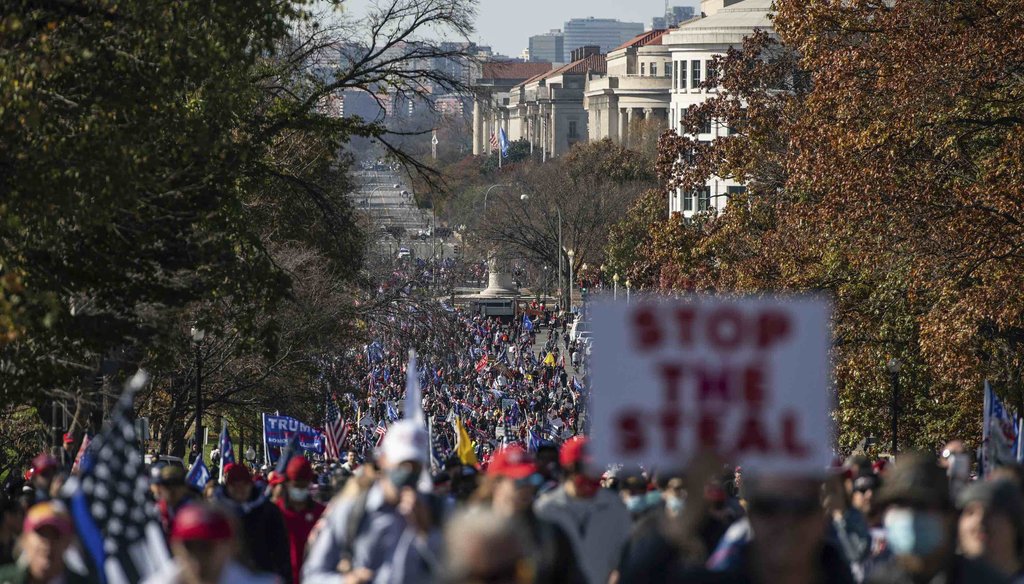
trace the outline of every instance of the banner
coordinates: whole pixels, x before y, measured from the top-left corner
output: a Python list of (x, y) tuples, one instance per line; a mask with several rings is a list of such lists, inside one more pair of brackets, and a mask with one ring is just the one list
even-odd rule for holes
[(1008, 410), (992, 389), (990, 383), (986, 380), (984, 384), (985, 395), (984, 400), (982, 462), (982, 473), (987, 474), (997, 467), (1013, 464), (1017, 462), (1018, 425), (1017, 416)]
[(714, 452), (726, 462), (742, 465), (745, 470), (817, 475), (830, 463), (832, 449), (830, 359), (829, 302), (815, 297), (732, 297), (696, 296), (679, 300), (653, 300), (630, 304), (606, 301), (593, 305), (594, 336), (602, 340), (594, 347), (591, 419), (593, 454), (598, 464), (642, 464), (683, 469), (698, 452)]
[(299, 438), (299, 447), (305, 453), (314, 453), (320, 455), (324, 455), (324, 438), (321, 432), (291, 417), (279, 415), (263, 414), (264, 440), (267, 450), (269, 462), (274, 463), (277, 459), (281, 450), (287, 445), (291, 436), (296, 433)]

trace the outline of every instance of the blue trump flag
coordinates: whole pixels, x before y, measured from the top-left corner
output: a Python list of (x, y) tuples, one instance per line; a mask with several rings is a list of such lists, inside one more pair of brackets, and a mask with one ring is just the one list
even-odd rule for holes
[(199, 457), (192, 466), (186, 477), (186, 483), (200, 490), (202, 490), (210, 479), (211, 475), (209, 470), (203, 461), (201, 456)]
[(533, 322), (530, 319), (528, 315), (524, 313), (523, 318), (523, 329), (528, 332), (532, 332), (534, 328)]
[(223, 424), (219, 442), (220, 458), (220, 480), (222, 484), (224, 480), (224, 470), (227, 465), (236, 462), (233, 450), (233, 445), (229, 435), (226, 420)]
[(279, 475), (284, 475), (288, 464), (293, 457), (302, 453), (300, 442), (300, 436), (297, 432), (288, 437), (288, 441), (282, 449), (278, 458), (275, 470)]

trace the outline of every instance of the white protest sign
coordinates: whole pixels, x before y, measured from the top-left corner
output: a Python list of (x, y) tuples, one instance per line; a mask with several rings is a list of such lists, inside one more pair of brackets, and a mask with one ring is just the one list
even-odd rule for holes
[(697, 452), (714, 451), (726, 461), (743, 465), (745, 469), (800, 473), (819, 473), (830, 463), (832, 436), (829, 412), (831, 408), (829, 302), (817, 297), (752, 298), (697, 296), (681, 300), (653, 300), (629, 304), (605, 301), (592, 306), (594, 343), (591, 445), (596, 462), (654, 465), (681, 469)]

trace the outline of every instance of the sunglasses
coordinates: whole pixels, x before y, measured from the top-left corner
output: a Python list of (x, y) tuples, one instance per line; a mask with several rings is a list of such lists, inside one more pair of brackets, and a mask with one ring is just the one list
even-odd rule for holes
[(816, 498), (771, 497), (748, 499), (748, 513), (764, 516), (797, 516), (804, 517), (821, 512), (821, 505)]

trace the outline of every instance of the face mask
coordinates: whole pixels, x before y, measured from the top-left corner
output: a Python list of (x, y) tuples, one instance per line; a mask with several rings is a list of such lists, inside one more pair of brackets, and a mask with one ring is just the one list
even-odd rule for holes
[(288, 496), (290, 500), (301, 503), (307, 501), (309, 497), (309, 490), (304, 488), (288, 487)]
[(395, 488), (400, 490), (406, 487), (414, 487), (418, 481), (418, 473), (411, 469), (405, 466), (399, 466), (389, 471), (388, 477), (390, 481), (395, 487)]
[(600, 481), (592, 479), (583, 475), (576, 474), (572, 479), (575, 488), (576, 494), (579, 497), (588, 499), (594, 497), (600, 487)]
[(683, 510), (683, 504), (682, 500), (677, 497), (670, 497), (666, 499), (666, 508), (670, 514), (674, 515), (679, 515)]
[(895, 555), (914, 556), (926, 556), (937, 550), (942, 544), (945, 538), (944, 525), (941, 514), (937, 512), (922, 511), (900, 508), (895, 508), (888, 511), (885, 516), (884, 521), (889, 546)]
[(629, 496), (626, 501), (626, 508), (632, 513), (640, 513), (648, 507), (646, 499), (644, 496)]

